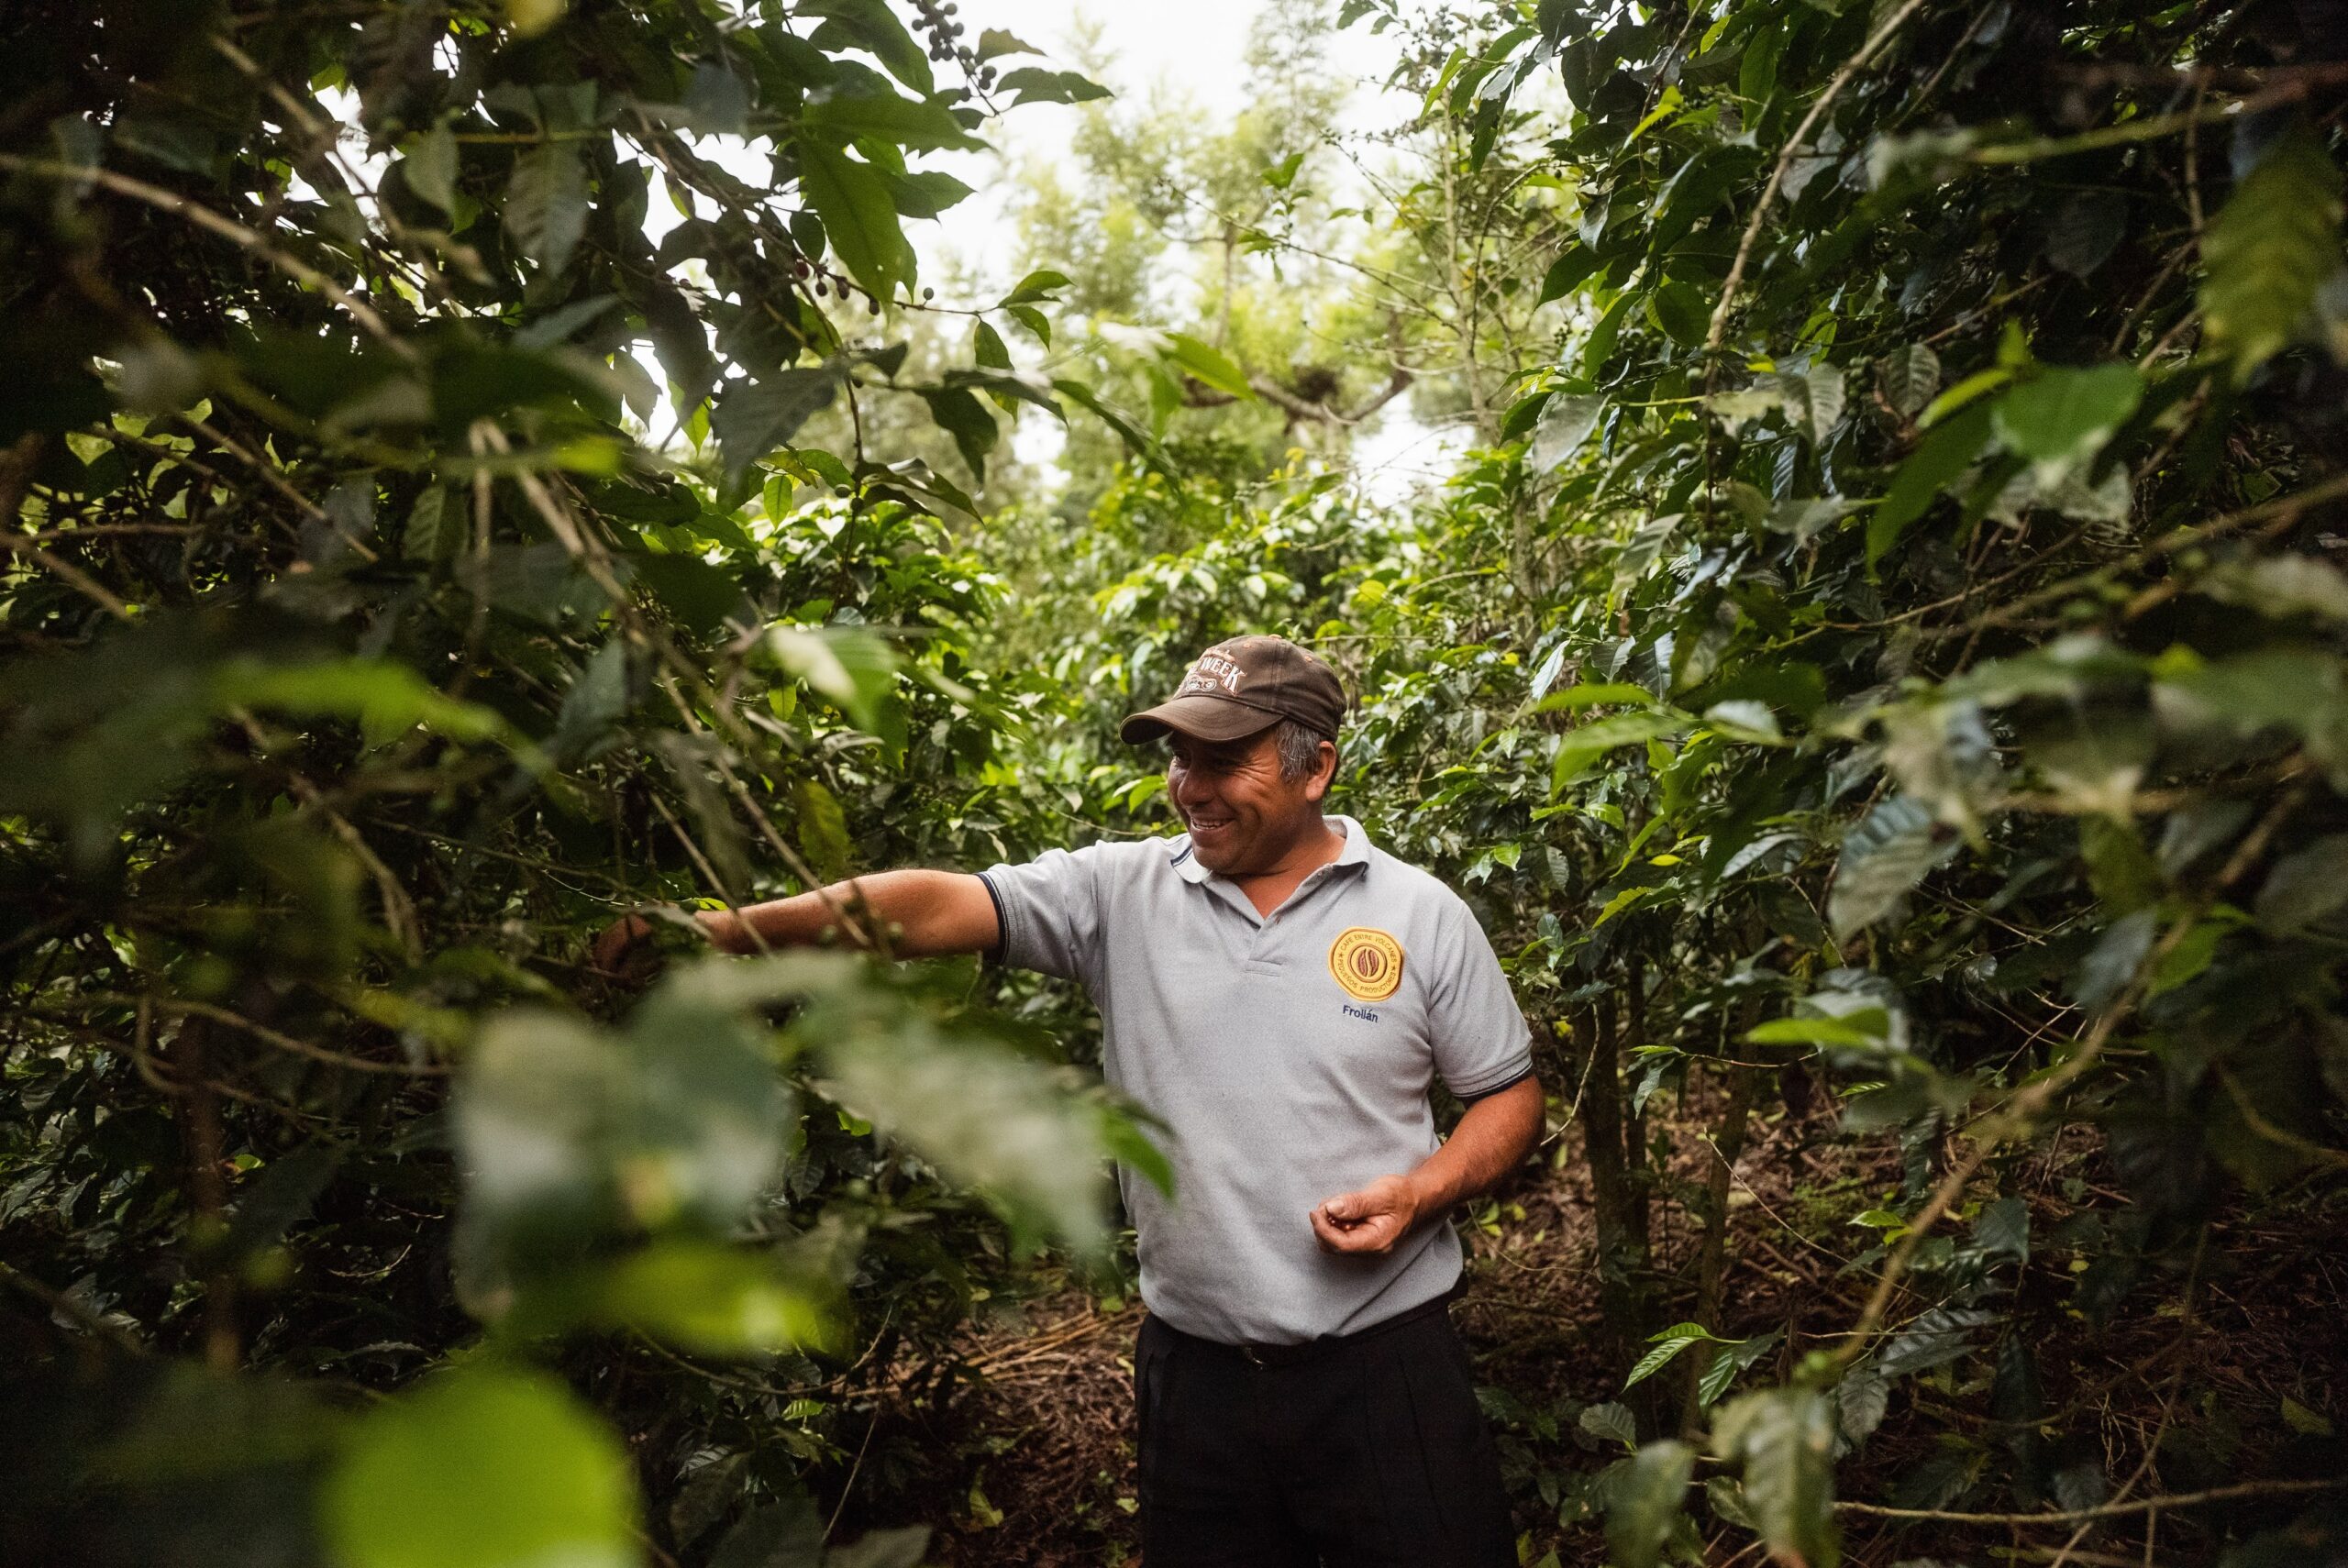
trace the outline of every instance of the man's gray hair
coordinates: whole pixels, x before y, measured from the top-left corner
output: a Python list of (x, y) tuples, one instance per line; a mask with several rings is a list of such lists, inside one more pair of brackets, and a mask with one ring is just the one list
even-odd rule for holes
[(1309, 776), (1318, 767), (1319, 748), (1325, 737), (1298, 721), (1283, 718), (1274, 730), (1280, 777), (1284, 782), (1292, 782)]

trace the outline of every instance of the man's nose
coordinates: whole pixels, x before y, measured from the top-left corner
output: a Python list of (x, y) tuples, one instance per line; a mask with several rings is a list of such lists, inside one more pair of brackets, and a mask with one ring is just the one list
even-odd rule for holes
[(1174, 771), (1172, 791), (1177, 802), (1185, 805), (1203, 804), (1213, 801), (1213, 792), (1210, 782), (1196, 770), (1182, 767)]

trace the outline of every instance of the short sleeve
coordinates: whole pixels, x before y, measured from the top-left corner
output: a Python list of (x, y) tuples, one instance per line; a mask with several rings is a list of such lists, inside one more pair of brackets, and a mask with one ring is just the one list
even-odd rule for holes
[(1442, 919), (1429, 996), (1429, 1020), (1436, 1070), (1448, 1089), (1462, 1101), (1503, 1089), (1531, 1073), (1531, 1032), (1490, 942), (1466, 904), (1455, 902)]
[(1100, 895), (1101, 849), (1092, 846), (1076, 851), (1051, 850), (1023, 865), (1000, 864), (980, 874), (994, 902), (1002, 934), (996, 956), (1006, 966), (1089, 983), (1098, 971), (1103, 917)]

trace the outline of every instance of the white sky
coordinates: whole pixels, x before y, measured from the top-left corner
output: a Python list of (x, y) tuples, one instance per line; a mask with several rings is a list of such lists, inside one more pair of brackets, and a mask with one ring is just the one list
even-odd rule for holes
[[(960, 0), (966, 42), (988, 27), (1008, 30), (1065, 67), (1074, 65), (1074, 39), (1090, 25), (1113, 58), (1101, 78), (1120, 95), (1142, 95), (1158, 87), (1190, 98), (1210, 117), (1226, 117), (1246, 106), (1246, 46), (1260, 0)], [(1032, 105), (1007, 115), (985, 132), (1001, 152), (937, 161), (980, 191), (936, 223), (912, 226), (916, 246), (946, 248), (974, 260), (1003, 282), (1012, 244), (1010, 226), (988, 194), (986, 181), (1005, 160), (1045, 155), (1069, 137), (1075, 109)], [(1410, 417), (1406, 400), (1397, 400), (1355, 438), (1354, 456), (1367, 490), (1380, 501), (1397, 501), (1412, 490), (1441, 479), (1462, 443), (1448, 432), (1432, 430)], [(1410, 112), (1402, 96), (1381, 90), (1394, 60), (1395, 42), (1359, 25), (1334, 35), (1329, 50), (1330, 70), (1354, 86), (1345, 122), (1351, 127), (1376, 126)], [(1022, 421), (1023, 444), (1047, 435), (1039, 421)], [(1005, 68), (1035, 61), (1016, 58), (1002, 62)]]

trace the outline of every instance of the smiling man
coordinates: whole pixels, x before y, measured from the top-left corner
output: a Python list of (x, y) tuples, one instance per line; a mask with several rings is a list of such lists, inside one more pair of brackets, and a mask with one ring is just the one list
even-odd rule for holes
[[(978, 874), (899, 870), (741, 911), (696, 916), (721, 948), (751, 951), (746, 921), (770, 946), (814, 941), (858, 902), (902, 932), (894, 950), (907, 955), (989, 951), (1007, 964), (1082, 982), (1103, 1016), (1105, 1076), (1166, 1122), (1176, 1198), (1121, 1169), (1120, 1185), (1136, 1231), (1146, 1319), (1135, 1358), (1144, 1560), (1148, 1568), (1509, 1568), (1516, 1560), (1497, 1463), (1472, 1391), (1468, 1359), (1445, 1311), (1461, 1277), (1462, 1250), (1446, 1211), (1489, 1188), (1525, 1157), (1541, 1129), (1544, 1096), (1531, 1071), (1528, 1030), (1489, 943), (1462, 900), (1432, 878), (1374, 847), (1357, 821), (1324, 814), (1346, 701), (1329, 666), (1284, 638), (1250, 635), (1202, 653), (1167, 701), (1124, 721), (1128, 744), (1169, 743), (1168, 795), (1189, 832), (1169, 839), (1097, 845)], [(1429, 1091), (1437, 1077), (1468, 1108), (1447, 1142), (1438, 1137)], [(598, 963), (616, 970), (645, 929), (639, 920), (615, 927), (597, 944)]]

